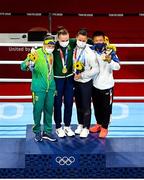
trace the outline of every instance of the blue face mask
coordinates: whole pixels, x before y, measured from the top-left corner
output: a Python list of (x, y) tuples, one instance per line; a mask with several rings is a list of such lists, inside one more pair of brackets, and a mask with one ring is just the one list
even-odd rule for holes
[(95, 44), (94, 45), (94, 50), (99, 50), (100, 51), (105, 47), (105, 43), (97, 43)]

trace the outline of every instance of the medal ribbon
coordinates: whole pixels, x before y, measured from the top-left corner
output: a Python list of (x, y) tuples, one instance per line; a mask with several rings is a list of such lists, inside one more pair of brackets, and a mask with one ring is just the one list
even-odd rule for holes
[(44, 54), (45, 59), (48, 67), (49, 72), (48, 75), (50, 76), (52, 72), (53, 62), (53, 55), (51, 53), (49, 60), (48, 59), (46, 54)]
[[(75, 48), (73, 57), (74, 63), (75, 63), (79, 62), (82, 56), (84, 57), (84, 58), (83, 62), (85, 66), (85, 59), (84, 54), (85, 46), (81, 51), (77, 59), (77, 50), (79, 49)], [(74, 69), (74, 72), (77, 74), (78, 71)]]
[[(85, 48), (82, 49), (77, 59), (77, 47), (74, 52), (74, 61), (76, 62), (80, 61), (80, 60), (82, 56), (83, 54), (84, 56), (83, 52), (84, 53)], [(84, 59), (84, 65), (85, 63), (85, 57)]]
[(60, 48), (60, 55), (62, 62), (63, 68), (67, 66), (68, 60), (68, 48), (66, 48), (65, 57), (64, 59), (64, 56), (63, 52)]

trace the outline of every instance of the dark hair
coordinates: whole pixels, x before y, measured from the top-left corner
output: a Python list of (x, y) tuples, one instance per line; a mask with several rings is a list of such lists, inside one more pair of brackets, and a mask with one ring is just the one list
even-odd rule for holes
[(88, 36), (87, 30), (88, 29), (82, 28), (78, 31), (77, 36), (79, 35)]
[(69, 34), (68, 30), (63, 27), (64, 26), (59, 26), (58, 29), (57, 34), (58, 38), (60, 35), (65, 35)]
[(54, 37), (50, 35), (46, 35), (44, 38), (44, 42), (46, 40), (50, 40), (50, 39), (54, 40)]
[(92, 36), (92, 39), (97, 36), (101, 36), (105, 37), (105, 33), (101, 31), (95, 31)]

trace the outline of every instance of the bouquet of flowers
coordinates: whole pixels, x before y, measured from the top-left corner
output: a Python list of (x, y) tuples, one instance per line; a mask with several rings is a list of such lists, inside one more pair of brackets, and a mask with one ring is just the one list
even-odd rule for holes
[(116, 52), (116, 46), (114, 44), (110, 44), (109, 39), (106, 35), (105, 37), (105, 42), (107, 50), (112, 50)]
[(105, 38), (106, 50), (105, 51), (101, 56), (103, 60), (109, 62), (110, 64), (111, 60), (111, 56), (110, 56), (112, 52), (112, 51), (116, 52), (116, 46), (114, 44), (110, 44), (109, 39), (106, 35)]
[(80, 61), (76, 61), (73, 65), (74, 72), (77, 74), (78, 74), (84, 71), (84, 64)]
[(32, 48), (30, 53), (28, 53), (27, 57), (29, 60), (28, 59), (29, 65), (28, 66), (28, 70), (32, 71), (34, 67), (36, 60), (38, 59), (38, 55), (36, 50)]
[(36, 51), (34, 52), (28, 53), (27, 58), (28, 56), (29, 60), (35, 63), (35, 62), (38, 58), (38, 55)]

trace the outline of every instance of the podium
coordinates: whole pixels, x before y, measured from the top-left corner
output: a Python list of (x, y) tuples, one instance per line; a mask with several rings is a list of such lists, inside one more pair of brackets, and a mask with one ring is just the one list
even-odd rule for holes
[[(32, 131), (32, 125), (27, 125), (26, 135), (26, 139), (0, 139), (0, 144), (2, 144), (4, 150), (9, 148), (9, 152), (13, 151), (15, 154), (21, 152), (21, 164), (17, 155), (11, 159), (8, 157), (2, 161), (1, 156), (0, 157), (1, 162), (0, 173), (0, 178), (144, 178), (144, 138), (137, 137), (133, 138), (123, 137), (124, 138), (117, 137), (102, 139), (98, 139), (98, 134), (94, 133), (89, 135), (87, 139), (82, 139), (78, 136), (72, 137), (58, 138), (58, 142), (52, 142), (45, 140), (42, 142), (34, 142), (34, 134)], [(72, 129), (76, 129), (76, 125), (72, 125)], [(13, 164), (17, 162), (16, 166)], [(18, 159), (13, 159), (15, 157)]]
[(100, 177), (105, 177), (105, 167), (106, 163), (105, 158), (105, 143), (101, 143), (95, 135), (91, 136), (86, 139), (82, 139), (78, 136), (72, 137), (59, 138), (57, 142), (52, 142), (45, 140), (42, 142), (34, 142), (34, 135), (32, 132), (32, 127), (28, 125), (27, 130), (26, 147), (26, 151), (25, 155), (26, 161), (25, 163), (27, 168), (27, 173), (29, 173), (29, 177), (38, 177), (43, 178), (41, 177), (50, 178), (69, 178)]

